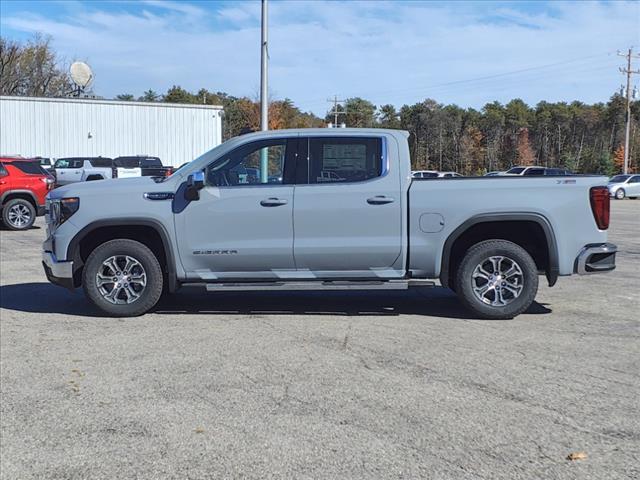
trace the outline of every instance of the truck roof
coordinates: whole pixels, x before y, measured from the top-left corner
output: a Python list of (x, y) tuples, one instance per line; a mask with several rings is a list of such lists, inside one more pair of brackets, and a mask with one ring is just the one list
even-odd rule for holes
[(400, 135), (407, 139), (409, 132), (405, 130), (373, 128), (299, 128), (297, 129), (288, 129), (261, 131), (249, 133), (241, 136), (242, 138), (255, 137), (275, 137), (297, 135), (320, 135), (325, 136), (329, 135), (333, 136), (352, 135), (373, 135), (388, 134), (396, 136)]

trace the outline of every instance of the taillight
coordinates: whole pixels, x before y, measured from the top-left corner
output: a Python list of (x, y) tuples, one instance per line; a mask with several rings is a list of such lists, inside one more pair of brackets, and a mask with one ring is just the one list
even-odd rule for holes
[(599, 186), (590, 188), (590, 203), (596, 224), (600, 230), (604, 230), (608, 229), (610, 220), (610, 200), (609, 191), (606, 186)]
[(48, 176), (46, 177), (42, 177), (40, 178), (47, 187), (47, 190), (51, 190), (53, 188), (54, 184), (54, 180), (52, 177)]

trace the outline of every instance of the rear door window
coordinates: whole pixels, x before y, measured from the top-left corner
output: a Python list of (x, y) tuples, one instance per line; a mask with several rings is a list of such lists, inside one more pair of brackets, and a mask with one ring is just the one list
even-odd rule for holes
[(113, 160), (110, 158), (97, 157), (99, 158), (94, 158), (90, 159), (90, 162), (93, 167), (98, 168), (111, 168), (113, 165)]
[(13, 163), (13, 165), (24, 173), (32, 175), (46, 175), (45, 170), (40, 166), (39, 162), (35, 161), (18, 161)]
[[(301, 139), (302, 155), (298, 156), (297, 183), (306, 184), (351, 183), (364, 181), (383, 176), (382, 138), (372, 137), (341, 137), (310, 137)], [(304, 154), (306, 146), (306, 155)]]
[(529, 176), (540, 176), (545, 174), (545, 169), (543, 168), (528, 168), (524, 175)]
[(3, 177), (8, 176), (8, 172), (4, 166), (4, 165), (0, 163), (0, 177)]

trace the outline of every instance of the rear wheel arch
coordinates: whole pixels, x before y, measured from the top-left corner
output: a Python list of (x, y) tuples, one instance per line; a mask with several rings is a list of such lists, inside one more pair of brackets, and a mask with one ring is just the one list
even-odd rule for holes
[[(557, 244), (554, 232), (549, 221), (542, 215), (530, 213), (499, 213), (497, 214), (483, 214), (472, 217), (463, 223), (452, 232), (445, 242), (441, 261), (440, 280), (444, 286), (453, 286), (455, 282), (455, 274), (465, 251), (472, 246), (482, 241), (489, 240), (507, 240), (523, 247), (534, 259), (539, 269), (545, 272), (550, 287), (557, 282), (559, 271), (559, 265)], [(545, 248), (540, 248), (543, 241)]]
[(80, 286), (82, 275), (82, 269), (87, 258), (96, 247), (111, 240), (120, 239), (126, 239), (135, 240), (145, 245), (156, 255), (167, 278), (167, 287), (170, 292), (176, 291), (178, 287), (175, 258), (168, 233), (162, 223), (149, 219), (114, 219), (94, 222), (84, 227), (73, 237), (67, 249), (66, 258), (74, 261), (74, 282), (76, 286)]
[(18, 198), (24, 199), (30, 202), (37, 211), (39, 205), (35, 196), (31, 191), (27, 190), (8, 190), (0, 199), (0, 205), (4, 205), (11, 200)]

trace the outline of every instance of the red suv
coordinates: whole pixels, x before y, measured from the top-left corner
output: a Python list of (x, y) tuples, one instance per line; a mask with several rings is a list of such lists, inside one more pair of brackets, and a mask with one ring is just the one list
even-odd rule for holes
[(49, 190), (53, 189), (53, 178), (40, 166), (38, 161), (21, 158), (0, 157), (0, 208), (2, 221), (6, 227), (12, 230), (26, 230), (32, 226), (36, 217), (44, 214), (45, 198)]

